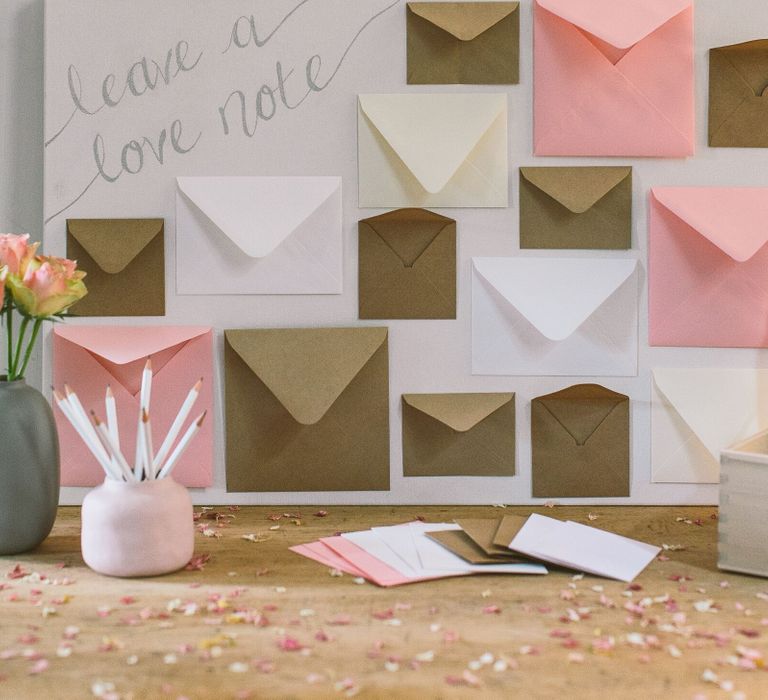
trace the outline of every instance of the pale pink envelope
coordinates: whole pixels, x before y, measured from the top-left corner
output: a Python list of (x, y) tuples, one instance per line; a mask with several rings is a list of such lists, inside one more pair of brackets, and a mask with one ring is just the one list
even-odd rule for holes
[(326, 545), (321, 542), (312, 542), (305, 544), (297, 545), (289, 548), (289, 550), (329, 567), (357, 577), (365, 577), (365, 573), (340, 556)]
[[(111, 386), (116, 400), (121, 447), (130, 464), (134, 459), (141, 376), (147, 357), (151, 357), (154, 373), (151, 393), (150, 414), (155, 445), (158, 449), (188, 392), (199, 379), (204, 378), (200, 394), (187, 423), (207, 409), (207, 419), (173, 472), (174, 479), (188, 487), (211, 486), (213, 467), (213, 333), (211, 327), (189, 326), (90, 326), (56, 325), (53, 335), (53, 380), (55, 388), (62, 392), (65, 382), (75, 391), (86, 411), (94, 410), (101, 418), (105, 418), (105, 393), (107, 385)], [(65, 486), (94, 486), (104, 481), (104, 472), (57, 406), (55, 412), (61, 444), (61, 483)]]
[(652, 188), (650, 196), (649, 255), (649, 300), (650, 344), (654, 346), (768, 348), (768, 188), (688, 187)]
[(534, 154), (544, 156), (630, 156), (685, 157), (693, 154), (695, 138), (694, 96), (693, 9), (691, 0), (535, 0), (534, 8)]

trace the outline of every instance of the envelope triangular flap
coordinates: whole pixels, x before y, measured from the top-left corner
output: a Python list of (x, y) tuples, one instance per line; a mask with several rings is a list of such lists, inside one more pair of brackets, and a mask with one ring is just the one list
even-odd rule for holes
[(519, 2), (411, 2), (406, 5), (412, 12), (462, 41), (471, 41), (511, 14), (518, 9)]
[(267, 256), (289, 237), (294, 231), (337, 192), (341, 185), (341, 178), (332, 176), (278, 176), (272, 177), (177, 177), (177, 183), (180, 190), (215, 226), (249, 257), (260, 258)]
[(107, 274), (116, 274), (124, 270), (139, 254), (162, 230), (164, 223), (164, 219), (68, 219), (67, 224), (68, 232), (87, 252), (98, 266)]
[(653, 380), (658, 390), (712, 455), (719, 463), (720, 451), (729, 447), (735, 436), (743, 437), (757, 431), (768, 424), (768, 370), (755, 370), (708, 368), (658, 368), (652, 370)]
[(545, 337), (554, 341), (561, 341), (573, 334), (633, 273), (638, 263), (633, 259), (586, 258), (544, 258), (520, 257), (516, 258), (474, 258), (473, 263), (476, 271), (505, 299), (511, 304)]
[(441, 191), (462, 165), (484, 135), (506, 108), (507, 98), (505, 94), (487, 93), (462, 94), (458, 93), (375, 94), (359, 95), (359, 103), (362, 111), (428, 193), (435, 194)]
[(404, 208), (361, 220), (367, 225), (390, 247), (406, 266), (412, 266), (415, 262), (441, 232), (450, 224), (455, 224), (455, 220), (421, 208)]
[(539, 6), (617, 48), (627, 50), (674, 17), (691, 6), (693, 0), (536, 0)]
[(557, 421), (574, 439), (580, 445), (584, 445), (600, 426), (619, 404), (628, 400), (627, 396), (596, 384), (580, 384), (537, 398), (536, 401), (543, 405)]
[(762, 39), (726, 46), (713, 48), (711, 51), (725, 57), (731, 65), (756, 96), (768, 96), (768, 56), (768, 39)]
[(211, 331), (211, 327), (203, 326), (90, 326), (58, 325), (53, 329), (56, 335), (116, 365), (122, 365), (137, 361), (173, 347), (187, 342)]
[(344, 328), (231, 330), (225, 331), (226, 340), (232, 349), (270, 390), (297, 422), (306, 425), (316, 424), (323, 417), (350, 383), (387, 339), (388, 330), (381, 327)]
[(443, 393), (441, 394), (404, 394), (403, 399), (407, 404), (459, 432), (467, 432), (500, 408), (514, 399), (514, 393)]
[(657, 187), (652, 189), (652, 194), (656, 201), (736, 261), (745, 262), (754, 256), (768, 241), (768, 187)]
[(627, 178), (632, 172), (631, 166), (623, 167), (602, 166), (582, 167), (521, 167), (520, 172), (526, 180), (568, 209), (573, 213), (580, 214), (589, 210), (607, 194)]

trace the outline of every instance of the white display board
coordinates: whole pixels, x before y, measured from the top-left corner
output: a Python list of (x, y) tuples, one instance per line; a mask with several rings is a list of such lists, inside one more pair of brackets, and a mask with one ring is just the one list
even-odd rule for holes
[[(193, 494), (197, 503), (284, 504), (334, 503), (341, 504), (541, 503), (531, 497), (530, 399), (579, 382), (593, 381), (631, 396), (631, 496), (601, 503), (668, 504), (716, 503), (717, 485), (651, 484), (650, 370), (655, 367), (768, 367), (768, 351), (648, 347), (646, 256), (647, 193), (652, 185), (768, 185), (768, 157), (763, 149), (711, 149), (706, 146), (707, 49), (768, 36), (768, 5), (762, 0), (696, 0), (696, 68), (697, 128), (696, 157), (686, 160), (533, 158), (532, 153), (532, 9), (530, 0), (521, 2), (521, 83), (514, 86), (406, 86), (404, 0), (47, 0), (45, 24), (45, 246), (50, 253), (65, 253), (65, 218), (165, 217), (166, 225), (167, 316), (163, 318), (73, 319), (67, 323), (209, 324), (217, 330), (216, 464), (213, 487)], [(390, 321), (391, 490), (387, 492), (227, 493), (225, 486), (222, 397), (223, 328), (357, 325), (357, 316), (357, 220), (383, 211), (357, 208), (357, 97), (358, 93), (441, 92), (504, 92), (508, 94), (510, 166), (508, 209), (440, 209), (458, 221), (459, 243), (457, 320)], [(637, 257), (639, 264), (639, 374), (635, 377), (526, 377), (472, 376), (470, 352), (470, 259), (476, 256), (541, 255), (564, 256), (562, 251), (518, 251), (518, 165), (634, 165), (633, 251), (568, 251), (567, 256)], [(176, 176), (328, 175), (343, 177), (344, 278), (342, 295), (272, 296), (177, 296), (174, 228)], [(517, 475), (513, 477), (402, 477), (400, 396), (405, 392), (517, 392)], [(78, 503), (86, 491), (67, 487), (62, 494), (62, 503)], [(46, 338), (44, 366), (50, 367), (50, 337)], [(586, 503), (591, 499), (559, 499), (563, 502)]]

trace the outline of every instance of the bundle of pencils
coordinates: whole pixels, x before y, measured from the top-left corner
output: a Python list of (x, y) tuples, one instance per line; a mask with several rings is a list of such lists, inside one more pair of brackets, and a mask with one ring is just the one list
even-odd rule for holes
[(148, 358), (143, 372), (139, 400), (139, 412), (137, 424), (137, 433), (133, 466), (127, 460), (121, 447), (115, 398), (110, 386), (106, 390), (105, 403), (106, 421), (102, 421), (95, 411), (90, 410), (90, 419), (76, 393), (66, 383), (63, 394), (54, 389), (54, 396), (59, 408), (94, 456), (109, 479), (121, 481), (135, 481), (161, 479), (170, 475), (202, 426), (207, 411), (195, 418), (182, 435), (182, 428), (198, 397), (202, 383), (202, 378), (193, 386), (180, 408), (158, 451), (155, 454), (151, 422), (150, 403), (152, 384), (152, 365)]

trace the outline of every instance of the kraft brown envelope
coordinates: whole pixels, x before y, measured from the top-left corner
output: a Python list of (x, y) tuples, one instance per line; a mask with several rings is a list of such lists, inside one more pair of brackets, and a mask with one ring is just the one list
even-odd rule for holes
[(632, 168), (617, 166), (579, 166), (575, 167), (520, 167), (520, 247), (526, 249), (627, 249), (631, 248)]
[(709, 53), (709, 119), (708, 123), (709, 145), (713, 147), (751, 147), (768, 148), (768, 38), (734, 45), (712, 48)]
[(87, 272), (86, 284), (89, 294), (73, 308), (73, 316), (161, 316), (165, 315), (164, 219), (67, 219), (67, 257), (78, 261), (79, 268)]
[(389, 422), (387, 329), (378, 327), (241, 330), (225, 330), (226, 471), (228, 491), (368, 491), (389, 490)]
[(409, 2), (407, 6), (407, 84), (515, 84), (519, 82), (519, 2)]
[(610, 497), (629, 496), (629, 447), (630, 439), (629, 397), (595, 384), (581, 384), (532, 400), (532, 477), (534, 497)]
[(362, 220), (358, 223), (359, 237), (359, 318), (364, 319), (456, 319), (456, 220), (422, 209), (400, 209), (381, 215)]
[(511, 552), (507, 547), (494, 544), (494, 538), (502, 521), (498, 518), (490, 519), (470, 518), (468, 519), (456, 519), (455, 521), (462, 529), (465, 534), (489, 557), (506, 558), (510, 556)]
[(508, 546), (528, 519), (528, 516), (503, 516), (493, 540), (494, 545), (500, 546), (508, 551)]
[(511, 393), (448, 393), (444, 394), (406, 394), (402, 396), (403, 418), (403, 468), (405, 476), (512, 476), (515, 472), (515, 395)]
[(489, 556), (463, 531), (437, 531), (426, 533), (428, 537), (471, 564), (477, 565), (488, 564), (513, 563), (524, 561), (529, 561), (507, 549), (507, 555), (502, 558)]

